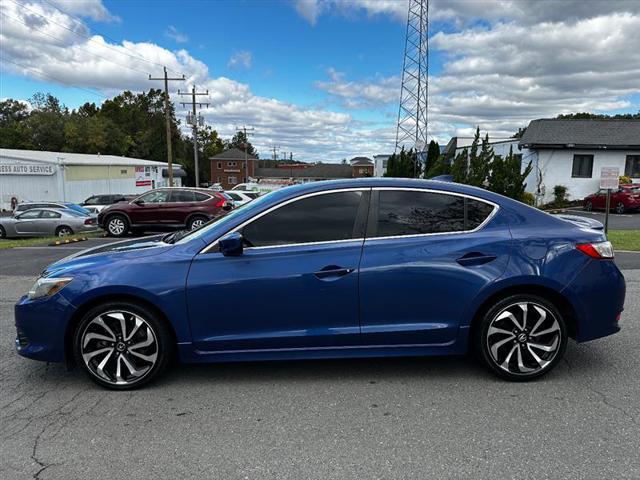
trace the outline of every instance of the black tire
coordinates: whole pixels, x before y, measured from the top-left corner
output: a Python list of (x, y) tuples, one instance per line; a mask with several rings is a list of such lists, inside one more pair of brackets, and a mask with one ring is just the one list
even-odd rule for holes
[(209, 221), (209, 218), (203, 215), (192, 215), (194, 216), (190, 217), (187, 223), (187, 229), (189, 230), (193, 230), (200, 227), (201, 226), (205, 223)]
[(0, 226), (0, 239), (2, 239), (6, 238), (6, 232), (4, 228), (5, 227)]
[(616, 205), (615, 210), (617, 214), (624, 214), (625, 212), (625, 207), (623, 203), (622, 202), (618, 202)]
[(55, 231), (55, 236), (59, 237), (63, 237), (71, 235), (74, 233), (73, 229), (67, 226), (59, 226)]
[[(485, 312), (475, 330), (473, 345), (480, 360), (495, 374), (501, 378), (511, 381), (526, 381), (541, 377), (553, 369), (561, 360), (565, 353), (568, 337), (566, 323), (561, 313), (552, 302), (538, 295), (520, 294), (503, 298)], [(548, 348), (553, 346), (553, 351), (542, 351), (541, 347)], [(523, 304), (527, 305), (527, 313), (525, 318)], [(509, 313), (516, 318), (514, 322), (505, 312)], [(535, 307), (545, 312), (543, 317)], [(525, 326), (521, 329), (516, 327), (518, 323)], [(545, 334), (546, 330), (554, 330)], [(545, 318), (539, 323), (540, 318)]]
[[(115, 390), (128, 390), (138, 388), (154, 380), (167, 369), (175, 355), (175, 340), (171, 330), (164, 319), (160, 318), (154, 311), (142, 305), (127, 301), (110, 301), (89, 310), (79, 322), (73, 336), (73, 352), (75, 361), (84, 371), (91, 380), (103, 387)], [(127, 318), (126, 323), (131, 333), (130, 342), (125, 342), (126, 338), (120, 339), (115, 342), (101, 341), (94, 338), (87, 340), (87, 336), (96, 333), (111, 336), (106, 329), (96, 328), (95, 320), (100, 319), (112, 329), (110, 330), (117, 338), (119, 319), (110, 315), (121, 312), (132, 316)], [(125, 360), (122, 360), (121, 373), (125, 383), (118, 382), (115, 372), (118, 365), (121, 361), (120, 356), (125, 357), (127, 363), (145, 372), (136, 378), (130, 369), (126, 368)], [(132, 356), (133, 349), (137, 342), (145, 343), (150, 337), (156, 342), (145, 348), (150, 348), (154, 351), (137, 350)], [(150, 367), (148, 362), (140, 361), (137, 356), (141, 353), (156, 355), (155, 362)], [(83, 355), (91, 355), (90, 348), (95, 348), (94, 352), (102, 348), (111, 349), (111, 352), (105, 352), (85, 361)], [(102, 363), (107, 356), (110, 357), (103, 366), (103, 373), (110, 379), (103, 379), (97, 372), (96, 363)], [(141, 327), (134, 331), (136, 317), (144, 322)], [(119, 349), (120, 344), (126, 344), (123, 351)], [(126, 372), (129, 372), (129, 378), (124, 378)]]
[(120, 237), (126, 236), (130, 228), (129, 221), (124, 215), (116, 214), (108, 216), (105, 222), (104, 227), (106, 231), (109, 236)]
[(593, 210), (593, 206), (592, 202), (588, 201), (587, 201), (584, 208), (587, 211), (591, 211)]

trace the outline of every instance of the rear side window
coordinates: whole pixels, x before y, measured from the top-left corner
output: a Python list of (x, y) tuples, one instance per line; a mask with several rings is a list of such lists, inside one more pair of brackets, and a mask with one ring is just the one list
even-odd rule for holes
[(380, 237), (468, 231), (475, 229), (485, 221), (491, 213), (494, 207), (490, 204), (460, 196), (429, 192), (403, 191), (379, 191), (378, 214), (375, 231), (370, 236)]
[(194, 202), (195, 200), (194, 192), (186, 190), (173, 190), (171, 194), (169, 201), (172, 202)]
[(197, 192), (193, 192), (194, 198), (196, 202), (204, 201), (209, 199), (210, 198), (208, 195), (201, 193)]
[(356, 223), (358, 212), (364, 192), (358, 191), (322, 194), (302, 199), (283, 206), (261, 217), (244, 227), (241, 232), (248, 246), (271, 246), (352, 239), (361, 237), (363, 233)]

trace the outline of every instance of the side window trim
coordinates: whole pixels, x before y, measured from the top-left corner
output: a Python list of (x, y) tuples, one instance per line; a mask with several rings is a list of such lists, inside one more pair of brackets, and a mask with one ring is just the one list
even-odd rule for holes
[[(328, 194), (355, 191), (359, 191), (363, 192), (363, 196), (361, 200), (361, 206), (363, 201), (367, 199), (367, 193), (371, 191), (371, 187), (358, 187), (354, 188), (344, 188), (318, 192), (314, 192), (287, 200), (277, 204), (254, 216), (244, 222), (222, 234), (215, 240), (199, 252), (198, 254), (213, 253), (218, 251), (217, 247), (219, 239), (230, 233), (238, 231), (265, 215), (274, 211), (284, 206), (310, 197)], [(342, 243), (359, 241), (363, 242), (365, 239), (364, 230), (362, 237), (358, 238), (313, 242), (296, 243), (292, 244), (251, 247), (245, 247), (245, 250), (253, 250), (272, 249), (296, 246), (308, 246), (325, 244)], [(356, 218), (356, 226), (359, 222), (360, 206)]]
[[(400, 187), (372, 187), (371, 204), (366, 235), (366, 240), (402, 239), (407, 238), (428, 236), (449, 235), (469, 234), (474, 233), (482, 229), (490, 222), (500, 209), (499, 205), (491, 201), (470, 195), (454, 192), (422, 188)], [(406, 191), (422, 193), (431, 193), (461, 197), (465, 199), (469, 199), (481, 202), (492, 206), (493, 210), (482, 223), (472, 230), (441, 232), (423, 233), (400, 235), (377, 236), (377, 227), (379, 208), (379, 191)], [(467, 202), (465, 201), (464, 211), (465, 221), (467, 214)]]

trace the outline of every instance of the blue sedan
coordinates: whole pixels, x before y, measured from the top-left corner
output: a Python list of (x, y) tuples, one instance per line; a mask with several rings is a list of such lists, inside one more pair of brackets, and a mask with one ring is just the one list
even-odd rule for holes
[(613, 251), (603, 232), (553, 216), (485, 190), (447, 182), (392, 179), (362, 179), (311, 183), (274, 191), (196, 230), (121, 242), (88, 250), (51, 264), (15, 308), (18, 354), (34, 359), (77, 364), (98, 384), (117, 390), (141, 386), (161, 374), (176, 356), (183, 362), (225, 362), (229, 361), (465, 354), (471, 349), (487, 367), (505, 380), (530, 380), (549, 372), (562, 359), (569, 337), (581, 343), (618, 332), (625, 295), (625, 280), (613, 261)]

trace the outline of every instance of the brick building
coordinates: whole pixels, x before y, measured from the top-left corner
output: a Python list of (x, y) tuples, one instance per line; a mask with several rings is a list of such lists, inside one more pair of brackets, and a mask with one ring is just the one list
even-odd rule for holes
[(370, 177), (374, 177), (374, 164), (370, 158), (366, 157), (355, 157), (349, 161), (352, 168), (352, 174), (353, 178)]
[(211, 183), (218, 183), (226, 190), (231, 189), (238, 184), (247, 182), (247, 177), (255, 177), (255, 174), (258, 158), (250, 154), (245, 156), (245, 152), (236, 148), (232, 148), (210, 158), (211, 166)]

